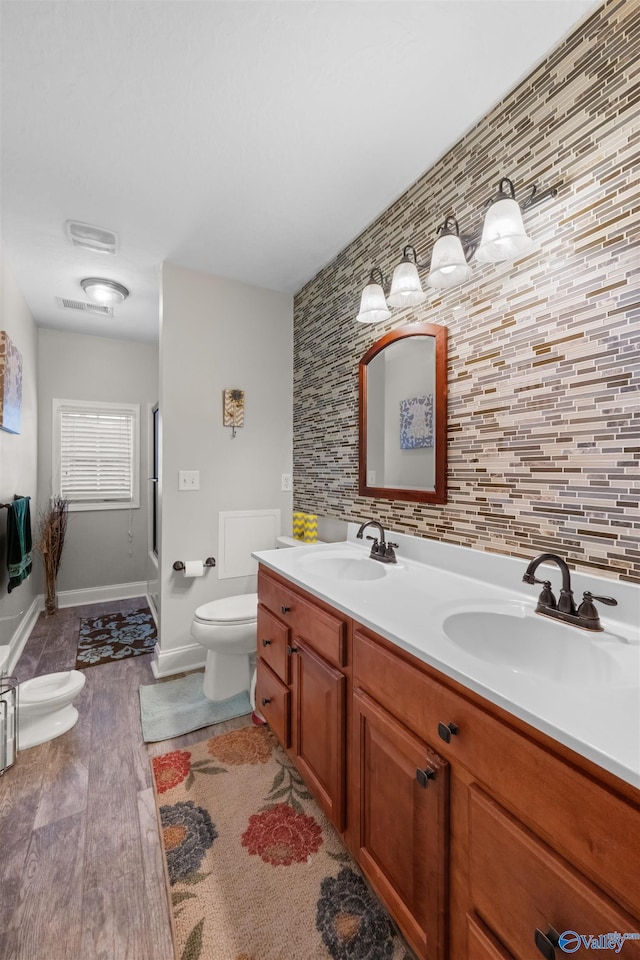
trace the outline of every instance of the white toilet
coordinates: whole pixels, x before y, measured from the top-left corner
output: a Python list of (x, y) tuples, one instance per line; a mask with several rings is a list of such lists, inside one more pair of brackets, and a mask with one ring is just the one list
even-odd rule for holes
[[(209, 602), (197, 608), (191, 626), (191, 636), (207, 650), (203, 688), (204, 695), (211, 700), (225, 700), (244, 691), (249, 692), (251, 705), (255, 710), (255, 665), (257, 641), (257, 593), (232, 596)], [(289, 537), (277, 536), (276, 543), (277, 548), (285, 548), (305, 546), (304, 542)]]
[(256, 652), (257, 620), (257, 592), (227, 597), (209, 602), (197, 608), (191, 626), (191, 636), (207, 650), (203, 686), (204, 695), (211, 700), (224, 700), (250, 689), (251, 679), (251, 660)]
[(86, 679), (84, 672), (73, 670), (39, 676), (18, 684), (18, 749), (23, 750), (55, 738), (71, 729), (78, 720), (78, 712), (72, 703), (84, 687)]

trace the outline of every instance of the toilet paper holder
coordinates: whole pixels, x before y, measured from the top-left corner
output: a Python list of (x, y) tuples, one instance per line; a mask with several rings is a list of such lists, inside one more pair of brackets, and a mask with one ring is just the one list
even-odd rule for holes
[[(181, 571), (185, 569), (185, 562), (178, 560), (173, 563), (173, 570), (177, 571)], [(203, 561), (204, 567), (216, 567), (216, 561), (214, 557), (210, 557)]]

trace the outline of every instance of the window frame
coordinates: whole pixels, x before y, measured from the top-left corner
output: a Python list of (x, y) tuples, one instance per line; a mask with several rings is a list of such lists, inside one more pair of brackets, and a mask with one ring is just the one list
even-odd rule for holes
[(62, 410), (76, 409), (79, 413), (96, 414), (110, 412), (131, 414), (133, 430), (132, 469), (132, 480), (133, 496), (131, 500), (70, 500), (68, 509), (72, 512), (79, 512), (121, 509), (138, 509), (140, 505), (140, 404), (53, 398), (52, 407), (52, 488), (54, 495), (61, 496), (61, 421), (60, 414)]

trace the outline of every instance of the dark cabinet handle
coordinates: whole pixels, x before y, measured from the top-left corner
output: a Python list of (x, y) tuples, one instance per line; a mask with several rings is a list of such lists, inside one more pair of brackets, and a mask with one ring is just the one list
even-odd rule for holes
[(451, 722), (446, 724), (442, 722), (438, 722), (438, 733), (441, 739), (447, 743), (450, 743), (452, 735), (457, 735), (459, 727), (455, 723)]
[(291, 607), (282, 605), (284, 606), (281, 606), (281, 612), (283, 615), (291, 611)]
[(434, 770), (428, 766), (426, 769), (416, 768), (416, 778), (419, 784), (425, 789), (428, 785), (429, 780), (434, 780), (436, 775)]
[(559, 935), (553, 927), (549, 927), (545, 935), (539, 928), (536, 928), (534, 936), (535, 944), (538, 950), (546, 960), (555, 960), (556, 956), (555, 947), (558, 946), (559, 939)]
[(272, 644), (272, 641), (268, 639), (262, 639), (262, 646), (265, 647)]
[(289, 654), (293, 654), (298, 652), (298, 648), (290, 645), (287, 645), (287, 650)]
[(271, 701), (271, 700), (272, 699), (263, 697), (261, 700), (262, 706), (264, 706), (268, 705)]

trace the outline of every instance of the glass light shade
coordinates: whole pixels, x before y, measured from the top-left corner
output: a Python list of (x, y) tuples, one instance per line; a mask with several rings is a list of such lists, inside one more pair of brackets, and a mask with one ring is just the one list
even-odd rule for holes
[(443, 289), (453, 287), (467, 280), (471, 275), (471, 269), (466, 260), (461, 240), (456, 234), (446, 233), (437, 239), (432, 252), (430, 271), (427, 282), (432, 288)]
[(513, 199), (507, 197), (495, 201), (489, 208), (485, 217), (481, 241), (475, 253), (476, 260), (480, 262), (499, 262), (514, 259), (528, 250), (532, 245), (532, 240), (526, 233), (523, 222), (521, 210), (517, 202)]
[(356, 319), (360, 322), (365, 323), (373, 323), (385, 321), (391, 317), (391, 313), (387, 305), (383, 288), (381, 284), (373, 282), (369, 282), (364, 289), (361, 298), (360, 309)]
[(426, 300), (427, 296), (422, 287), (416, 264), (407, 259), (403, 259), (397, 266), (394, 271), (390, 293), (388, 299), (389, 304), (394, 307), (406, 307), (418, 305)]
[(122, 302), (128, 297), (129, 293), (126, 287), (112, 280), (97, 278), (87, 278), (82, 280), (80, 285), (87, 296), (94, 301), (101, 304), (112, 305)]

